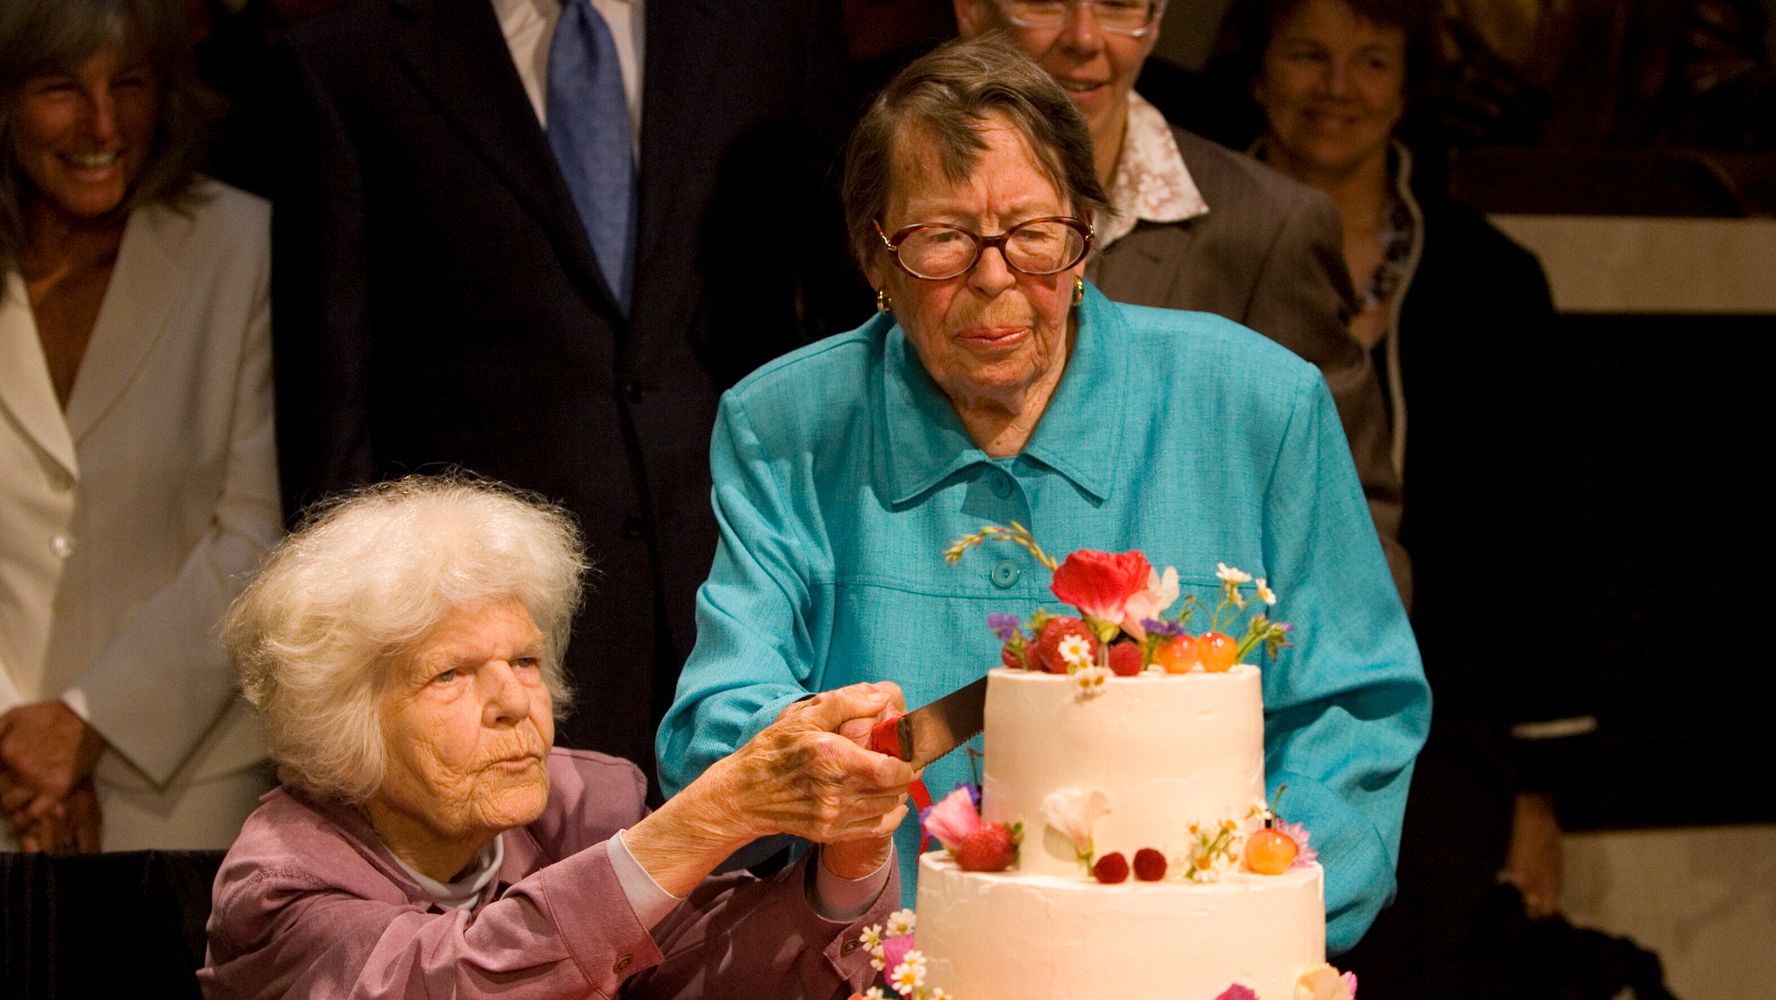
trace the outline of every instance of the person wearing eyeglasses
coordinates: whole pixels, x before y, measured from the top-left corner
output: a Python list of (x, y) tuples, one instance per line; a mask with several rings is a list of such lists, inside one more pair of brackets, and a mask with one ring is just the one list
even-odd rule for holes
[[(1115, 304), (1084, 279), (1098, 230), (1114, 215), (1094, 170), (1086, 119), (1057, 83), (1003, 40), (954, 41), (909, 64), (874, 101), (850, 140), (843, 189), (847, 230), (880, 312), (857, 330), (820, 341), (762, 367), (723, 396), (711, 448), (714, 511), (722, 533), (711, 574), (698, 593), (698, 638), (656, 742), (663, 787), (674, 793), (813, 692), (858, 681), (895, 681), (915, 707), (976, 679), (999, 662), (999, 640), (986, 625), (992, 612), (1026, 612), (1050, 598), (1048, 571), (1013, 545), (951, 567), (942, 550), (987, 523), (1026, 524), (1049, 551), (1138, 549), (1179, 570), (1181, 590), (1213, 603), (1218, 560), (1265, 577), (1285, 595), (1280, 610), (1304, 639), (1264, 668), (1270, 789), (1287, 782), (1291, 820), (1305, 821), (1326, 863), (1330, 945), (1349, 947), (1390, 894), (1404, 795), (1430, 709), (1422, 669), (1323, 379), (1309, 363), (1220, 316)], [(968, 755), (958, 752), (928, 766), (922, 780), (937, 795), (971, 777)], [(904, 899), (914, 898), (919, 823), (910, 817), (896, 833)]]
[(1339, 220), (1329, 199), (1251, 158), (1171, 124), (1133, 87), (1159, 36), (1167, 0), (954, 0), (955, 20), (964, 39), (1001, 32), (1059, 82), (1086, 119), (1092, 142), (1093, 169), (1118, 214), (1100, 222), (1085, 275), (1114, 301), (1217, 313), (1263, 333), (1320, 368), (1332, 391), (1372, 513), (1402, 594), (1410, 604), (1410, 564), (1398, 541), (1402, 496), (1398, 476), (1390, 460), (1385, 404), (1379, 381), (1345, 328), (1355, 299), (1341, 262)]

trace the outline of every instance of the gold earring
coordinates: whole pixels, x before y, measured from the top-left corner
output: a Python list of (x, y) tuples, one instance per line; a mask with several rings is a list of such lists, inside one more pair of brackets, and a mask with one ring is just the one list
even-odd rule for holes
[(890, 313), (892, 310), (892, 301), (885, 288), (877, 290), (876, 299), (876, 307), (879, 313)]
[(1085, 286), (1082, 278), (1076, 276), (1075, 291), (1072, 300), (1072, 305), (1077, 306), (1082, 302), (1085, 290)]

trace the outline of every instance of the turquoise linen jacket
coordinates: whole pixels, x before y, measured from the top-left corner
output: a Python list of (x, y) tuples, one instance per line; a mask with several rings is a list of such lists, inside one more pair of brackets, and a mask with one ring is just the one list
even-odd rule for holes
[[(1075, 549), (1142, 550), (1156, 567), (1177, 566), (1184, 591), (1215, 607), (1218, 561), (1267, 579), (1281, 597), (1273, 616), (1293, 624), (1292, 645), (1263, 667), (1267, 788), (1289, 785), (1282, 813), (1306, 825), (1325, 868), (1329, 948), (1352, 947), (1393, 894), (1395, 861), (1412, 763), (1428, 732), (1430, 700), (1414, 639), (1386, 565), (1329, 392), (1316, 369), (1258, 334), (1217, 316), (1114, 304), (1088, 285), (1067, 369), (1023, 452), (1009, 459), (991, 459), (971, 442), (954, 408), (925, 370), (890, 315), (792, 353), (758, 370), (724, 395), (712, 440), (713, 503), (722, 536), (710, 577), (698, 593), (698, 639), (656, 740), (663, 784), (670, 795), (763, 729), (795, 698), (855, 682), (894, 679), (914, 708), (979, 677), (1000, 660), (987, 615), (1065, 609), (1049, 590), (1050, 573), (1019, 547), (993, 542), (949, 566), (941, 556), (948, 543), (988, 523), (1023, 522), (1056, 559)], [(936, 797), (975, 777), (969, 754), (957, 752), (931, 765), (923, 776)], [(914, 898), (919, 825), (910, 817), (896, 836), (905, 899)]]

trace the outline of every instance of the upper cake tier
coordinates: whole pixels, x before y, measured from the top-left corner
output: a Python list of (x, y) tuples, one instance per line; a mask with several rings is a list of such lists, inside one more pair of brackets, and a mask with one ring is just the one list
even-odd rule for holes
[(1193, 824), (1209, 830), (1227, 819), (1243, 823), (1265, 802), (1261, 682), (1258, 668), (1241, 664), (1224, 673), (1146, 674), (1116, 678), (1087, 694), (1069, 676), (1008, 669), (991, 670), (985, 716), (982, 810), (984, 822), (1023, 823), (1024, 831), (1016, 869), (1024, 872), (1077, 876), (1085, 874), (1071, 840), (1044, 817), (1043, 803), (1055, 791), (1103, 792), (1109, 809), (1093, 826), (1096, 854), (1119, 852), (1130, 858), (1141, 848), (1155, 848), (1172, 859), (1191, 855)]

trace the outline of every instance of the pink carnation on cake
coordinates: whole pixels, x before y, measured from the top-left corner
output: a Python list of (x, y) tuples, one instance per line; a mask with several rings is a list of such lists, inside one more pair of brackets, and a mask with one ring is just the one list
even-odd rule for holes
[(1108, 553), (1094, 550), (1079, 550), (1072, 553), (1054, 570), (1050, 589), (1059, 599), (1076, 608), (1088, 619), (1113, 627), (1122, 622), (1130, 599), (1146, 589), (1152, 571), (1147, 559), (1141, 552)]
[(914, 934), (908, 933), (885, 939), (882, 944), (883, 952), (883, 959), (886, 969), (893, 970), (905, 963), (906, 954), (914, 949), (915, 939)]
[(1290, 866), (1292, 869), (1304, 867), (1317, 862), (1317, 850), (1309, 845), (1310, 834), (1303, 823), (1277, 822), (1275, 829), (1289, 838), (1297, 844), (1297, 854)]
[(925, 834), (935, 838), (948, 850), (955, 851), (965, 839), (982, 824), (973, 797), (967, 788), (959, 787), (923, 812), (921, 819)]

